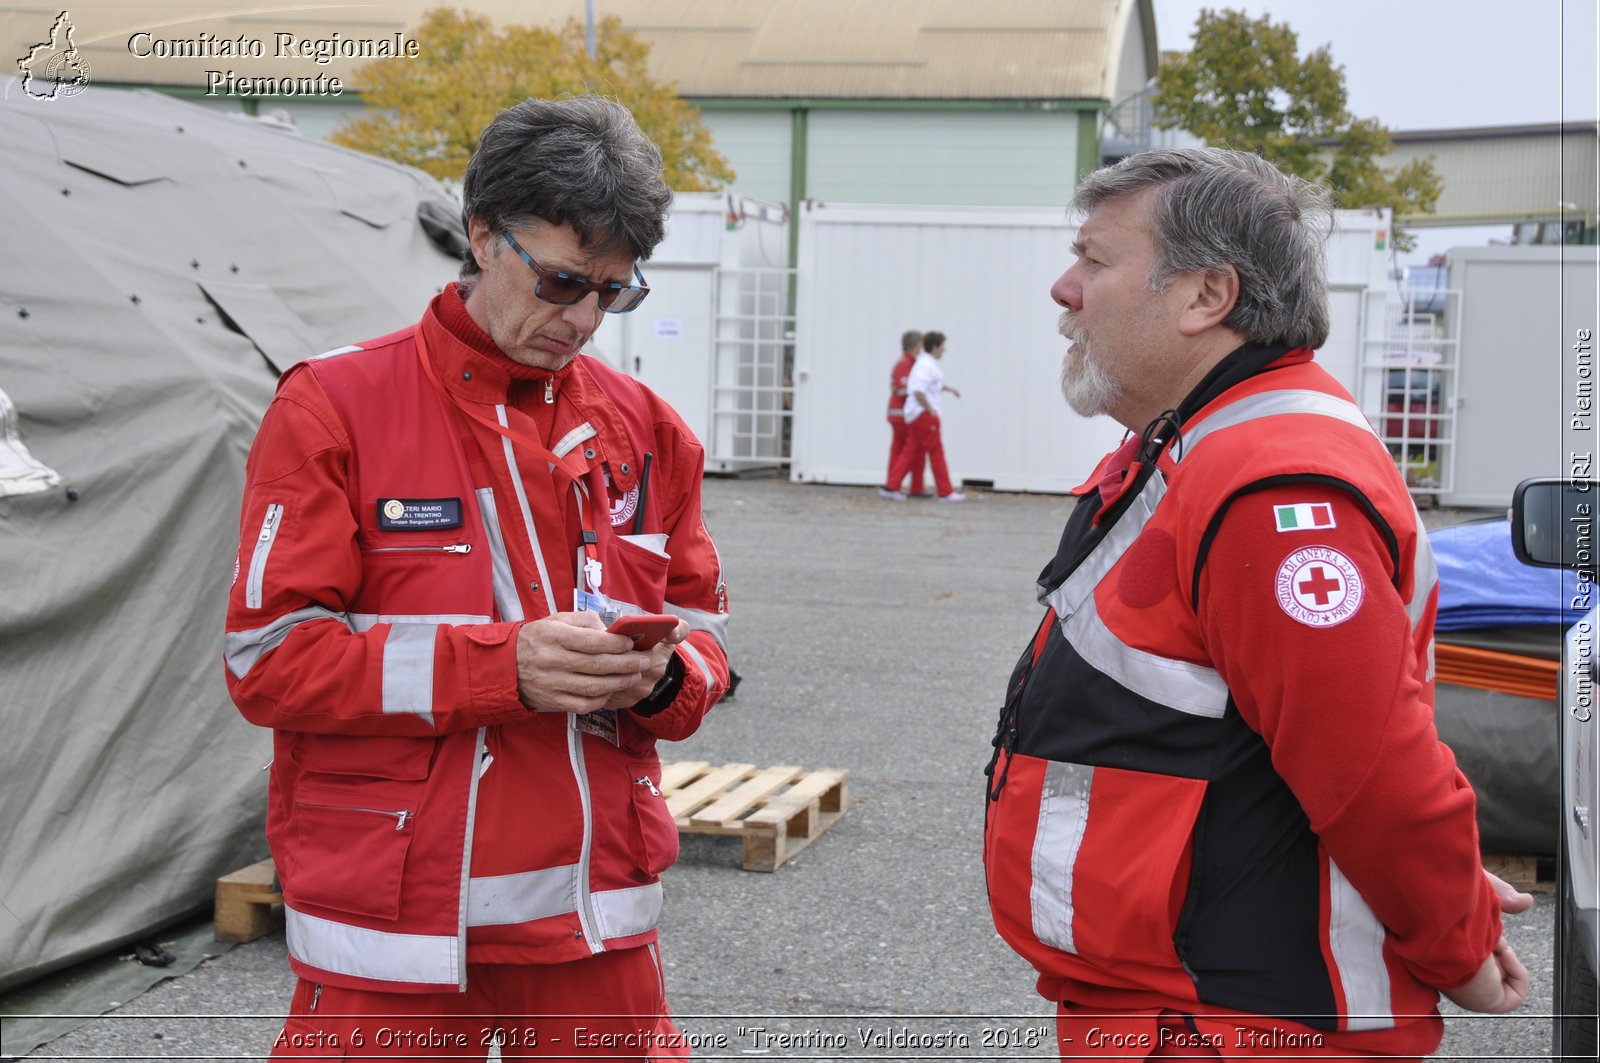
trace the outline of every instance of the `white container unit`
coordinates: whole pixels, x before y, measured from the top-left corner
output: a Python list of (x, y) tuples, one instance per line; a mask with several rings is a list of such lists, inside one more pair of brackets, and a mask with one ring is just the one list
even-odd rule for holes
[[(1001, 491), (1064, 492), (1081, 482), (1123, 435), (1123, 428), (1105, 417), (1086, 420), (1069, 410), (1059, 392), (1059, 373), (1066, 344), (1055, 328), (1060, 309), (1050, 300), (1050, 286), (1074, 260), (1070, 248), (1077, 227), (1058, 209), (937, 207), (809, 204), (800, 217), (799, 291), (791, 478), (799, 481), (870, 485), (884, 482), (890, 434), (885, 415), (889, 376), (903, 330), (939, 330), (949, 336), (943, 366), (947, 381), (963, 393), (944, 400), (944, 446), (953, 479), (990, 484)], [(1369, 289), (1383, 290), (1390, 226), (1385, 213), (1340, 211), (1328, 249), (1333, 327), (1322, 357), (1335, 377), (1354, 391), (1358, 386), (1364, 300)]]
[[(781, 391), (788, 323), (765, 318), (743, 324), (744, 331), (761, 333), (761, 342), (746, 342), (726, 319), (772, 287), (788, 294), (786, 210), (733, 194), (677, 194), (667, 222), (667, 236), (643, 270), (652, 292), (639, 309), (625, 315), (606, 315), (587, 352), (644, 382), (673, 406), (708, 450), (708, 469), (723, 471), (780, 461), (786, 411)], [(778, 368), (761, 373), (751, 366), (757, 357)], [(781, 314), (785, 300), (759, 300)], [(777, 407), (778, 415), (761, 416), (769, 407)]]
[(1599, 419), (1595, 414), (1595, 337), (1600, 270), (1594, 246), (1503, 246), (1450, 249), (1449, 288), (1460, 292), (1458, 332), (1460, 347), (1456, 402), (1456, 457), (1453, 489), (1439, 498), (1447, 506), (1506, 507), (1519, 480), (1535, 476), (1575, 476), (1592, 479)]

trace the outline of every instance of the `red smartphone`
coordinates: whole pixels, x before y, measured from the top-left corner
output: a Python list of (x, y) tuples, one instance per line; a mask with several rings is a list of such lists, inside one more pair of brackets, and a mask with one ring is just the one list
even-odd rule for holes
[(674, 631), (679, 621), (676, 616), (653, 614), (635, 614), (620, 616), (607, 630), (612, 633), (623, 634), (633, 639), (635, 650), (647, 650), (654, 647)]

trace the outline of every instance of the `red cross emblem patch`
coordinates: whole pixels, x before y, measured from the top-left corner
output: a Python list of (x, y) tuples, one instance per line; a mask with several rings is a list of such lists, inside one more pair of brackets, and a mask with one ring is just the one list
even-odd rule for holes
[(1275, 586), (1279, 604), (1292, 619), (1309, 626), (1324, 627), (1339, 624), (1357, 612), (1363, 597), (1363, 585), (1357, 568), (1345, 555), (1328, 547), (1312, 546), (1295, 551), (1286, 558), (1277, 572)]

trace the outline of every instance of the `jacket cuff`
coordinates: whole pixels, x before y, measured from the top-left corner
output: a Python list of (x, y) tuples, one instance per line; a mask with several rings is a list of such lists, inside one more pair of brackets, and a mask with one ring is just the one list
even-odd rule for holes
[(517, 635), (523, 622), (473, 625), (465, 630), (464, 651), (469, 701), (465, 708), (481, 724), (488, 725), (520, 718), (529, 711), (520, 698), (517, 668)]

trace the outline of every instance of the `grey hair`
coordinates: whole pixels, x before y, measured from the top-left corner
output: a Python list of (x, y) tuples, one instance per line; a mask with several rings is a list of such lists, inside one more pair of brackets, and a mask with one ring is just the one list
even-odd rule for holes
[[(663, 158), (658, 148), (642, 133), (632, 115), (619, 103), (594, 94), (561, 100), (529, 99), (500, 112), (484, 130), (463, 182), (463, 223), (469, 224), (475, 218), (494, 231), (522, 225), (535, 218), (572, 227), (585, 250), (600, 254), (626, 253), (646, 261), (665, 235), (664, 218), (673, 196), (662, 178)], [(470, 246), (464, 255), (463, 278), (477, 275), (479, 268)]]
[(1176, 274), (1231, 268), (1239, 278), (1237, 303), (1222, 324), (1256, 343), (1318, 348), (1326, 341), (1329, 324), (1324, 246), (1334, 219), (1327, 194), (1316, 185), (1282, 172), (1256, 154), (1219, 148), (1161, 149), (1134, 155), (1087, 176), (1077, 189), (1070, 207), (1085, 216), (1103, 202), (1157, 189), (1151, 205), (1151, 234), (1157, 252), (1149, 283), (1160, 292)]

